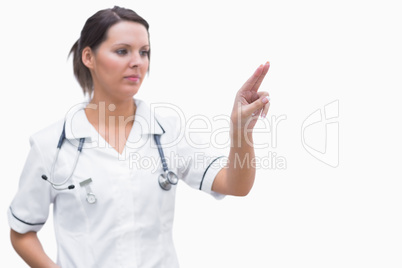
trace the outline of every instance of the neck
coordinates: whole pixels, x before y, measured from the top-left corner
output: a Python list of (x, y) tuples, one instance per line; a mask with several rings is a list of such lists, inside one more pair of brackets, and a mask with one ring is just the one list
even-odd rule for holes
[(113, 126), (113, 128), (119, 128), (128, 126), (132, 126), (134, 120), (134, 116), (136, 111), (136, 107), (134, 99), (127, 100), (118, 102), (113, 102), (107, 99), (103, 100), (99, 99), (94, 97), (87, 106), (85, 110), (87, 117), (91, 124), (100, 127), (108, 128)]

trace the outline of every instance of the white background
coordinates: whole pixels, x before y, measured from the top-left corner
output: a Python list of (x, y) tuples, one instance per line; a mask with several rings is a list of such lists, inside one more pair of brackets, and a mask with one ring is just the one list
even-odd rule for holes
[[(245, 198), (228, 197), (220, 202), (181, 183), (178, 188), (174, 238), (181, 266), (185, 268), (208, 267), (270, 267), (274, 268), (307, 267), (401, 267), (402, 235), (401, 116), (400, 93), (402, 89), (401, 8), (396, 1), (262, 1), (250, 0), (235, 4), (231, 1), (15, 1), (2, 2), (0, 19), (1, 35), (1, 148), (0, 229), (0, 267), (25, 267), (10, 245), (6, 211), (17, 189), (19, 176), (29, 149), (29, 135), (61, 118), (71, 106), (83, 100), (83, 96), (72, 74), (71, 60), (66, 60), (69, 49), (76, 40), (86, 19), (99, 9), (108, 8), (116, 4), (135, 10), (150, 23), (152, 54), (150, 75), (137, 97), (149, 102), (167, 102), (176, 104), (188, 115), (203, 114), (210, 116), (230, 113), (235, 93), (260, 63), (270, 60), (271, 68), (260, 90), (270, 91), (272, 104), (266, 123), (273, 116), (287, 116), (277, 128), (277, 146), (257, 150), (257, 155), (263, 157), (272, 151), (286, 159), (286, 169), (259, 168), (253, 191)], [(301, 144), (301, 125), (312, 112), (335, 100), (339, 100), (339, 166), (334, 168), (312, 157)], [(55, 260), (56, 254), (52, 223), (51, 218), (39, 235), (46, 251)], [(315, 146), (325, 141), (325, 130), (321, 132)], [(255, 140), (264, 143), (264, 135), (260, 133)], [(272, 133), (266, 133), (266, 140), (270, 139)], [(263, 121), (256, 126), (264, 126)]]

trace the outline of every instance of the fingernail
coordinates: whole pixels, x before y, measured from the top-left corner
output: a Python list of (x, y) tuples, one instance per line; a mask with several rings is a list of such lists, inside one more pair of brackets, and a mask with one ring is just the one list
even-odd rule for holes
[(268, 103), (269, 99), (268, 97), (264, 97), (262, 100), (262, 101), (264, 104)]
[(270, 62), (268, 61), (264, 64), (269, 65), (270, 65)]
[(266, 114), (264, 112), (261, 116), (261, 118), (265, 118), (266, 116)]

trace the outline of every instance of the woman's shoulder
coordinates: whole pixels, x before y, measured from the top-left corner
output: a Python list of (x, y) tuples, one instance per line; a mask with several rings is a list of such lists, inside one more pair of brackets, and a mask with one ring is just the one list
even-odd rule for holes
[(30, 137), (30, 143), (47, 144), (51, 142), (55, 143), (57, 146), (58, 136), (59, 138), (63, 129), (64, 119), (59, 119), (61, 120), (56, 121), (32, 134)]
[[(63, 131), (64, 126), (66, 129), (65, 135), (66, 133), (68, 137), (69, 130), (71, 127), (71, 121), (77, 117), (79, 111), (83, 109), (88, 102), (81, 102), (71, 106), (70, 110), (67, 110), (63, 117), (56, 121), (42, 128), (33, 134), (31, 135), (30, 139), (31, 143), (36, 142), (48, 144), (50, 142), (52, 145), (57, 144), (60, 137)], [(79, 122), (80, 124), (83, 122)]]

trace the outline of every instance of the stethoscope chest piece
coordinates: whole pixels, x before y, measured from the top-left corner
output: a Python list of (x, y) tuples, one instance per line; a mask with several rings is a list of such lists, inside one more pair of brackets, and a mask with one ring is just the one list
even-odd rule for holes
[(154, 139), (157, 146), (162, 163), (164, 173), (162, 173), (158, 176), (158, 180), (160, 187), (164, 190), (168, 191), (171, 189), (172, 185), (176, 185), (178, 182), (178, 177), (174, 172), (169, 170), (166, 161), (162, 148), (160, 141), (160, 135), (154, 135)]
[(172, 171), (166, 170), (165, 173), (161, 173), (158, 178), (159, 184), (163, 190), (170, 190), (172, 185), (176, 185), (178, 182), (178, 178), (176, 174)]
[(167, 179), (163, 173), (161, 173), (158, 178), (158, 180), (160, 187), (164, 190), (169, 191), (171, 189), (172, 185)]

